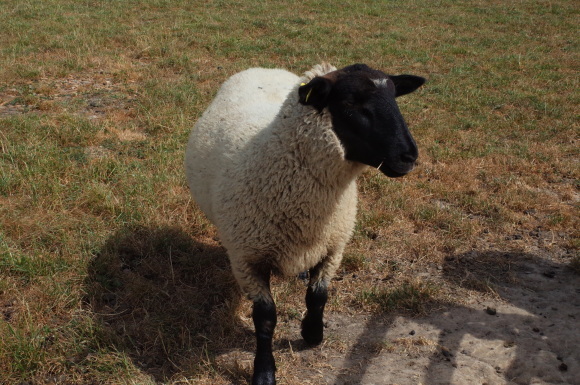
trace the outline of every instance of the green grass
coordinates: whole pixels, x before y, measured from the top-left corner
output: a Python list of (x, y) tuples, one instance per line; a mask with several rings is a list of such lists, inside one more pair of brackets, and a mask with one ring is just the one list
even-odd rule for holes
[(382, 290), (362, 291), (360, 295), (362, 303), (368, 303), (377, 307), (380, 312), (391, 313), (396, 311), (400, 311), (408, 314), (419, 315), (424, 315), (433, 300), (434, 300), (438, 290), (434, 284), (427, 282), (414, 282), (408, 281), (402, 283), (399, 287), (389, 290)]
[[(545, 254), (578, 272), (578, 75), (577, 3), (571, 0), (541, 1), (376, 1), (294, 2), (149, 0), (139, 1), (5, 0), (0, 5), (0, 305), (0, 383), (52, 383), (55, 378), (72, 383), (228, 383), (242, 381), (248, 373), (233, 374), (213, 362), (220, 351), (252, 348), (251, 331), (239, 321), (248, 317), (249, 305), (239, 297), (213, 228), (191, 201), (184, 180), (182, 162), (188, 132), (227, 76), (251, 66), (282, 67), (300, 73), (325, 60), (339, 67), (361, 61), (391, 73), (414, 73), (428, 78), (428, 84), (416, 93), (400, 99), (399, 104), (420, 147), (420, 165), (407, 178), (390, 180), (371, 170), (361, 177), (359, 222), (338, 277), (328, 310), (338, 312), (348, 306), (360, 312), (425, 313), (430, 303), (461, 302), (463, 294), (433, 266), (445, 266), (445, 258), (475, 250)], [(303, 308), (302, 284), (274, 282), (282, 320), (297, 321)], [(437, 285), (414, 278), (426, 270)], [(287, 372), (285, 384), (301, 383)], [(549, 243), (537, 234), (552, 234)]]

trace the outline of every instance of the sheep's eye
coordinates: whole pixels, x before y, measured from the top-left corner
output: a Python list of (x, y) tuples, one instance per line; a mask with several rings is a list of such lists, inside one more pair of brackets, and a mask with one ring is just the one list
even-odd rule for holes
[(351, 101), (345, 100), (342, 103), (344, 108), (349, 109), (354, 109), (355, 107), (355, 103)]
[(364, 119), (371, 120), (373, 116), (373, 115), (370, 109), (363, 105), (364, 106), (358, 106), (357, 110), (357, 114), (364, 118)]

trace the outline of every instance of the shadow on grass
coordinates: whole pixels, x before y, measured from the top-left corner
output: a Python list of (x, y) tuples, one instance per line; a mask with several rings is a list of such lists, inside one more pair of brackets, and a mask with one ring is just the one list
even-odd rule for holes
[[(427, 328), (438, 330), (436, 350), (423, 374), (423, 383), (431, 385), (459, 383), (453, 381), (455, 371), (461, 366), (462, 356), (470, 356), (472, 352), (461, 343), (466, 337), (490, 341), (495, 340), (506, 349), (503, 353), (493, 346), (487, 354), (494, 356), (505, 354), (506, 359), (501, 367), (489, 368), (507, 380), (519, 383), (528, 383), (537, 377), (550, 382), (573, 381), (574, 374), (567, 370), (566, 362), (576, 365), (580, 360), (580, 354), (572, 352), (563, 346), (579, 346), (580, 338), (560, 335), (561, 330), (574, 330), (574, 325), (580, 317), (580, 302), (577, 294), (580, 290), (580, 277), (565, 266), (534, 255), (522, 253), (488, 252), (473, 251), (465, 254), (448, 256), (443, 267), (443, 279), (453, 287), (498, 294), (500, 298), (496, 302), (511, 307), (504, 314), (498, 306), (497, 314), (489, 314), (486, 310), (435, 302), (425, 305), (446, 308), (444, 312), (434, 312), (428, 317), (414, 318), (414, 322), (426, 324)], [(344, 367), (357, 369), (341, 371), (334, 382), (335, 385), (362, 384), (373, 360), (380, 354), (365, 348), (378, 339), (385, 339), (393, 320), (382, 311), (372, 315), (365, 325), (365, 329), (347, 355)], [(483, 349), (473, 345), (471, 349)]]
[[(104, 331), (104, 345), (127, 354), (135, 365), (158, 381), (166, 380), (177, 374), (193, 376), (207, 365), (214, 352), (232, 349), (247, 349), (248, 341), (252, 342), (252, 332), (242, 325), (235, 313), (241, 298), (230, 269), (226, 253), (223, 248), (198, 242), (178, 228), (156, 228), (138, 227), (124, 229), (111, 237), (89, 267), (87, 282), (87, 302)], [(238, 378), (231, 378), (236, 383), (243, 380)], [(240, 377), (234, 374), (224, 373), (229, 376)]]

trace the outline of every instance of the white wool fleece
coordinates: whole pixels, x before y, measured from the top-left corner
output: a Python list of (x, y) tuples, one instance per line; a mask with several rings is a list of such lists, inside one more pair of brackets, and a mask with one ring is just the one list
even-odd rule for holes
[(217, 227), (221, 240), (229, 255), (234, 274), (243, 291), (252, 299), (271, 300), (268, 287), (257, 272), (265, 268), (286, 275), (292, 275), (311, 268), (323, 260), (324, 264), (317, 281), (326, 286), (339, 266), (344, 248), (352, 233), (356, 216), (357, 194), (355, 179), (366, 166), (345, 160), (344, 151), (332, 128), (328, 111), (317, 112), (313, 107), (299, 104), (297, 90), (301, 83), (335, 70), (331, 65), (317, 65), (302, 78), (284, 70), (253, 68), (234, 75), (223, 84), (214, 100), (192, 130), (186, 152), (186, 171), (188, 183), (194, 198), (202, 210)]

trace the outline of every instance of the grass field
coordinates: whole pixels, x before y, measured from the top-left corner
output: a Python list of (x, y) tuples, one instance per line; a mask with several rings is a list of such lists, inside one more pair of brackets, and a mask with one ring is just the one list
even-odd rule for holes
[[(301, 2), (148, 0), (140, 1), (7, 0), (0, 2), (0, 384), (210, 384), (243, 383), (250, 374), (245, 368), (225, 372), (214, 360), (217, 353), (234, 347), (252, 350), (250, 304), (239, 296), (215, 231), (190, 200), (183, 173), (183, 153), (189, 131), (223, 80), (233, 73), (252, 66), (283, 67), (300, 74), (323, 60), (340, 67), (360, 61), (394, 74), (412, 73), (429, 78), (427, 86), (398, 102), (420, 148), (419, 166), (409, 176), (393, 181), (371, 170), (360, 181), (359, 221), (329, 302), (329, 312), (348, 312), (424, 314), (447, 304), (459, 304), (468, 297), (494, 295), (494, 278), (509, 270), (509, 253), (523, 253), (549, 259), (580, 271), (578, 221), (579, 182), (578, 145), (579, 66), (578, 31), (580, 9), (574, 0), (468, 1), (305, 1)], [(273, 287), (279, 307), (279, 339), (286, 335), (285, 323), (299, 323), (305, 286), (299, 279), (275, 279)], [(443, 261), (490, 250), (498, 257), (476, 276), (464, 277), (460, 288), (441, 278)], [(302, 384), (285, 364), (278, 369), (282, 384)]]

